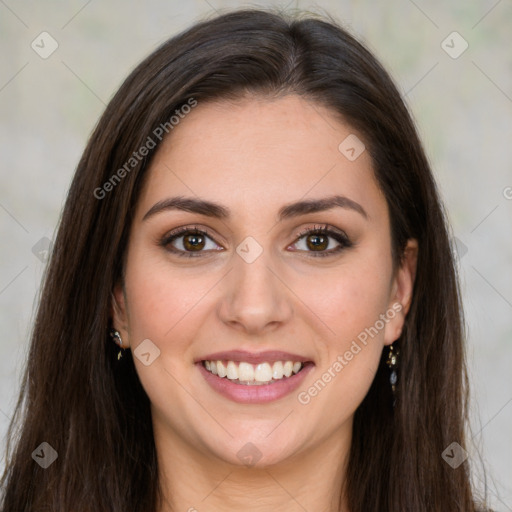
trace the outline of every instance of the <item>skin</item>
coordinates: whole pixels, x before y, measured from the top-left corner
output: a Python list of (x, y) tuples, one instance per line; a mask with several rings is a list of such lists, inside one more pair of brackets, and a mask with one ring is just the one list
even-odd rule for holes
[[(389, 217), (386, 200), (377, 185), (367, 150), (351, 162), (337, 148), (353, 130), (321, 106), (291, 95), (275, 100), (251, 96), (236, 102), (199, 103), (165, 139), (153, 160), (137, 206), (129, 240), (124, 282), (115, 287), (113, 307), (114, 325), (132, 351), (146, 338), (157, 346), (161, 354), (147, 367), (135, 356), (136, 371), (150, 399), (161, 484), (166, 496), (159, 511), (337, 511), (345, 499), (341, 491), (351, 439), (353, 415), (366, 394), (376, 373), (382, 350), (399, 337), (410, 303), (416, 268), (417, 241), (408, 242), (402, 266), (393, 274)], [(306, 356), (316, 364), (298, 390), (274, 402), (263, 404), (238, 404), (212, 390), (193, 361), (212, 352), (236, 349), (251, 351), (282, 350)], [(298, 402), (297, 394), (311, 387), (364, 330), (372, 325), (394, 305), (403, 308), (367, 343), (307, 405)], [(219, 203), (231, 209), (231, 218), (221, 220), (186, 211), (166, 210), (143, 220), (145, 213), (157, 202), (175, 195), (198, 197)], [(364, 207), (369, 219), (354, 210), (339, 207), (277, 222), (277, 212), (282, 206), (303, 199), (321, 198), (341, 193)], [(212, 235), (199, 257), (178, 257), (158, 243), (171, 230), (183, 226), (207, 228)], [(354, 245), (328, 257), (315, 257), (305, 235), (299, 240), (300, 231), (327, 223), (345, 232)], [(264, 250), (250, 265), (236, 253), (237, 246), (250, 235)], [(246, 467), (236, 454), (248, 441), (256, 446), (262, 456), (254, 466)], [(172, 242), (175, 248), (184, 250), (183, 237)], [(340, 245), (331, 237), (327, 251)]]

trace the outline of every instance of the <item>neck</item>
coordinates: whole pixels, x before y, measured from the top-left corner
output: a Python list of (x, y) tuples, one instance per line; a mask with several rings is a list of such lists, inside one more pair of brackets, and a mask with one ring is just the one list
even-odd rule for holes
[(202, 451), (154, 426), (155, 442), (158, 458), (159, 478), (163, 499), (158, 512), (227, 512), (244, 510), (254, 512), (301, 512), (308, 510), (327, 512), (342, 512), (347, 511), (342, 491), (351, 439), (351, 425), (342, 432), (338, 431), (332, 438), (278, 463), (262, 467), (250, 467), (231, 464), (213, 455), (208, 456)]

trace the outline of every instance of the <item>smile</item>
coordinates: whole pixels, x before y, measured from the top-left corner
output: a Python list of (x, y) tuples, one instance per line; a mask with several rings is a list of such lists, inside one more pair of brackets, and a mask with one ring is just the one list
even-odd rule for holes
[(306, 377), (315, 367), (314, 362), (305, 360), (299, 361), (291, 359), (276, 360), (278, 357), (269, 357), (270, 361), (265, 361), (262, 355), (253, 357), (253, 361), (249, 362), (243, 359), (252, 359), (245, 354), (244, 358), (235, 356), (238, 360), (219, 358), (210, 358), (197, 361), (195, 365), (211, 389), (220, 395), (234, 402), (245, 404), (262, 404), (276, 401), (292, 394), (304, 381)]

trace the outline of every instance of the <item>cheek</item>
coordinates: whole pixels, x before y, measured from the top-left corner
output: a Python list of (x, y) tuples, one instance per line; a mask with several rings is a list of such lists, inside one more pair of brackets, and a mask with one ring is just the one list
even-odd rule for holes
[(296, 288), (301, 297), (307, 298), (305, 302), (326, 328), (322, 330), (335, 348), (341, 350), (344, 346), (367, 328), (373, 326), (378, 319), (380, 314), (384, 313), (389, 301), (388, 269), (383, 265), (373, 265), (361, 259), (361, 263), (346, 266), (329, 274), (318, 275), (316, 279), (308, 277), (303, 280), (300, 291)]
[[(321, 320), (321, 324), (328, 327), (316, 336), (315, 343), (317, 347), (321, 347), (319, 364), (312, 387), (305, 388), (299, 400), (300, 404), (309, 404), (330, 418), (333, 426), (352, 414), (365, 396), (373, 380), (379, 364), (383, 346), (386, 322), (381, 319), (381, 315), (386, 313), (389, 300), (389, 284), (391, 273), (391, 259), (382, 258), (376, 244), (374, 251), (361, 252), (333, 271), (331, 275), (324, 274), (316, 279), (305, 279), (301, 290), (302, 296), (308, 297), (308, 305)], [(333, 400), (338, 406), (336, 414), (332, 409)]]
[(370, 272), (362, 273), (354, 273), (341, 277), (335, 286), (332, 282), (327, 291), (316, 290), (316, 302), (320, 317), (329, 328), (327, 335), (318, 335), (315, 339), (316, 346), (321, 347), (319, 364), (314, 376), (299, 392), (297, 398), (299, 403), (304, 406), (303, 412), (311, 413), (313, 417), (324, 417), (324, 427), (328, 430), (337, 428), (351, 416), (363, 400), (369, 389), (377, 371), (383, 347), (384, 333), (384, 323), (378, 319), (385, 310), (387, 304), (386, 283), (382, 280), (376, 280), (376, 275)]
[(126, 271), (126, 290), (129, 301), (129, 326), (131, 350), (136, 351), (138, 345), (145, 339), (149, 339), (159, 350), (158, 356), (147, 366), (134, 354), (134, 363), (140, 380), (157, 414), (165, 415), (177, 408), (184, 410), (194, 406), (194, 401), (185, 393), (180, 392), (181, 387), (178, 383), (185, 380), (191, 367), (182, 363), (190, 360), (189, 352), (191, 343), (200, 328), (201, 322), (195, 316), (200, 310), (201, 299), (212, 285), (210, 277), (203, 277), (191, 282), (180, 269), (174, 269), (162, 258), (157, 260), (150, 252), (133, 248)]
[(129, 264), (126, 271), (126, 289), (129, 300), (129, 313), (130, 335), (133, 345), (137, 345), (142, 339), (149, 338), (162, 349), (169, 343), (165, 340), (172, 339), (173, 353), (180, 350), (180, 336), (176, 335), (184, 325), (191, 326), (188, 316), (208, 288), (208, 278), (202, 278), (196, 285), (181, 274), (179, 269), (173, 270), (167, 262), (162, 258), (157, 259), (150, 254), (135, 249), (130, 256)]

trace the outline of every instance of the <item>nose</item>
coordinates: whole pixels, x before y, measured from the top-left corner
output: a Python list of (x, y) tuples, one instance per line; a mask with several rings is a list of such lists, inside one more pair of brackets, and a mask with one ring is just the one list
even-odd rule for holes
[(218, 311), (219, 318), (227, 325), (248, 334), (254, 334), (270, 332), (289, 321), (293, 316), (292, 293), (285, 283), (285, 279), (280, 275), (279, 268), (268, 255), (269, 251), (265, 251), (254, 261), (249, 263), (237, 254), (233, 255), (233, 267), (222, 284), (223, 288)]

